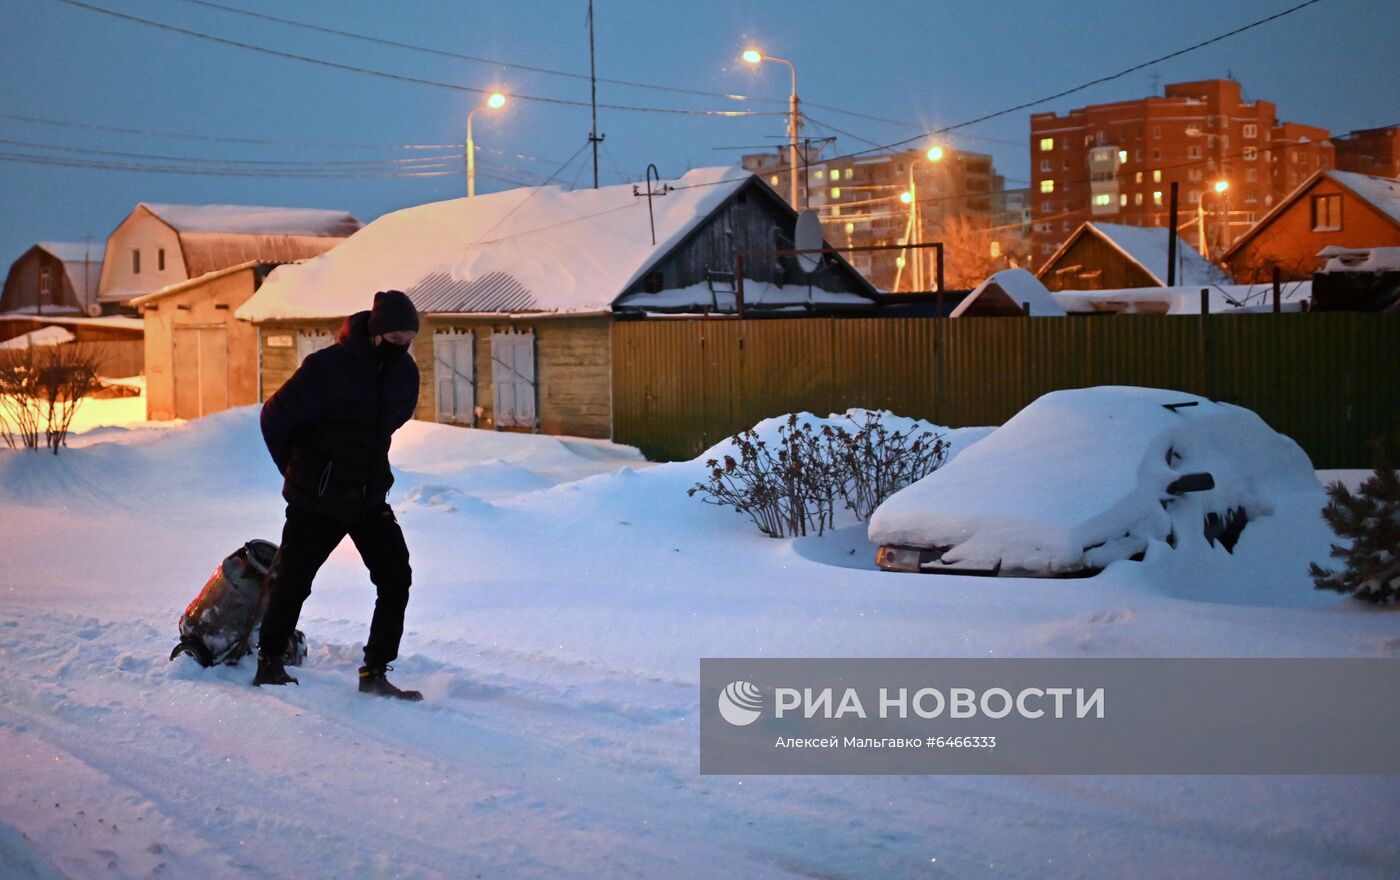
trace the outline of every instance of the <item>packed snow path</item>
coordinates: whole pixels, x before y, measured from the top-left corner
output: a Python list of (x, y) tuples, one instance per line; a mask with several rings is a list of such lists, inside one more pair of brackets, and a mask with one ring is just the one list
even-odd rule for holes
[[(359, 696), (353, 686), (374, 593), (348, 541), (321, 573), (302, 620), (312, 648), (298, 688), (251, 689), (252, 665), (204, 670), (187, 659), (167, 663), (178, 615), (222, 557), (250, 537), (279, 538), (278, 481), (257, 434), (255, 410), (240, 410), (176, 428), (91, 431), (61, 455), (0, 452), (0, 846), (0, 875), (7, 877), (1046, 877), (1391, 877), (1400, 871), (1400, 843), (1392, 831), (1400, 784), (1390, 777), (917, 777), (742, 778), (698, 776), (697, 662), (701, 656), (1392, 656), (1400, 652), (1395, 614), (1365, 611), (1314, 592), (1289, 559), (1269, 565), (1248, 532), (1222, 573), (1173, 570), (1171, 560), (1118, 565), (1091, 581), (988, 580), (876, 573), (861, 527), (792, 542), (763, 539), (742, 516), (684, 497), (703, 469), (695, 463), (651, 466), (611, 444), (410, 425), (395, 444), (395, 503), (412, 551), (416, 579), (396, 681), (424, 690), (428, 702), (413, 706)], [(1300, 521), (1287, 524), (1299, 554), (1325, 549), (1326, 533)]]

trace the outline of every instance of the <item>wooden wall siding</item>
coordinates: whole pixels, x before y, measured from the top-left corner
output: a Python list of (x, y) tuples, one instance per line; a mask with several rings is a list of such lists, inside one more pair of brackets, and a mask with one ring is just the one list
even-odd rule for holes
[[(65, 264), (47, 252), (36, 247), (31, 249), (13, 264), (6, 278), (3, 291), (0, 295), (0, 313), (35, 307), (39, 303), (40, 280), (41, 271), (47, 269), (49, 273), (50, 295), (41, 303), (44, 309), (57, 309), (76, 310), (82, 307), (72, 282), (67, 275)], [(98, 264), (93, 263), (89, 271), (98, 272)]]
[(1394, 352), (1400, 349), (1400, 316), (1359, 313), (1295, 313), (1279, 315), (1145, 316), (1046, 319), (1008, 318), (863, 318), (784, 320), (689, 320), (618, 322), (612, 326), (614, 441), (638, 446), (650, 459), (689, 459), (718, 441), (767, 417), (803, 410), (824, 414), (853, 407), (882, 408), (952, 427), (1001, 424), (1034, 399), (1053, 390), (1101, 385), (1133, 385), (1173, 389), (1237, 403), (1258, 413), (1271, 426), (1296, 440), (1320, 468), (1369, 467), (1372, 439), (1400, 434), (1400, 372), (1394, 369)]
[[(707, 270), (730, 273), (735, 270), (735, 253), (765, 251), (791, 247), (794, 219), (784, 202), (765, 189), (765, 185), (755, 180), (735, 194), (710, 220), (676, 248), (653, 269), (662, 273), (664, 289), (679, 289), (706, 282)], [(752, 280), (770, 282), (807, 283), (807, 276), (793, 270), (791, 260), (753, 258), (745, 262), (745, 278)], [(816, 276), (815, 286), (831, 291), (868, 292), (854, 269), (827, 270)], [(647, 280), (645, 276), (623, 291), (623, 295), (647, 291)]]
[[(434, 372), (433, 332), (442, 329), (473, 330), (476, 338), (474, 355), (476, 404), (482, 412), (476, 427), (493, 429), (492, 368), (489, 339), (492, 329), (533, 328), (536, 338), (537, 412), (542, 433), (599, 438), (611, 437), (611, 320), (605, 316), (542, 319), (537, 321), (436, 316), (424, 318), (412, 352), (420, 372), (420, 392), (415, 418), (426, 421), (436, 420), (436, 386)], [(297, 330), (315, 327), (337, 331), (343, 320), (279, 322), (260, 324), (263, 401), (288, 379), (297, 366), (295, 348), (269, 348), (265, 342), (269, 335), (295, 335)]]
[[(305, 329), (319, 329), (335, 334), (343, 323), (343, 318), (297, 321), (281, 321), (258, 324), (260, 368), (260, 401), (265, 401), (288, 380), (298, 366), (295, 338), (298, 331)], [(269, 336), (292, 336), (293, 345), (285, 347), (269, 347), (267, 341)], [(421, 352), (415, 347), (414, 357), (421, 358)]]
[(226, 368), (227, 406), (234, 407), (259, 402), (258, 375), (258, 334), (251, 324), (235, 320), (232, 313), (255, 292), (255, 270), (250, 268), (209, 281), (160, 299), (143, 310), (146, 333), (144, 372), (147, 378), (147, 410), (149, 418), (159, 420), (186, 416), (175, 413), (176, 383), (194, 381), (192, 376), (176, 376), (175, 330), (192, 326), (224, 328), (226, 336)]
[[(102, 269), (98, 298), (106, 299), (111, 294), (123, 298), (154, 291), (189, 278), (182, 253), (178, 235), (166, 224), (143, 208), (130, 214), (108, 237)], [(140, 249), (140, 273), (133, 273), (132, 251)], [(162, 248), (165, 252), (165, 269), (159, 269), (158, 252)]]
[[(1083, 235), (1055, 261), (1038, 275), (1049, 290), (1095, 290), (1161, 286), (1158, 282), (1119, 251), (1099, 237), (1090, 233)], [(1077, 266), (1081, 267), (1073, 272), (1060, 273), (1056, 270)], [(1101, 273), (1093, 277), (1080, 277), (1085, 273), (1096, 272)]]

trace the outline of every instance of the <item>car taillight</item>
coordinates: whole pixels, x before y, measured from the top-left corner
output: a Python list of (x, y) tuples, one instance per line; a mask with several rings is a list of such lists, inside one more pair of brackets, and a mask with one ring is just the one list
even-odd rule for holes
[(886, 545), (878, 548), (876, 556), (876, 566), (882, 569), (896, 571), (919, 572), (924, 553), (921, 549)]

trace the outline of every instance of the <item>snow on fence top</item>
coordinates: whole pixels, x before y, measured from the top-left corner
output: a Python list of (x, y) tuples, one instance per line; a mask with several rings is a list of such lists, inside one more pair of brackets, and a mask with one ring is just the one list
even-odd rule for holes
[[(699, 168), (670, 183), (677, 188), (653, 199), (657, 244), (653, 246), (646, 199), (635, 196), (632, 184), (570, 191), (560, 186), (524, 188), (422, 205), (383, 215), (328, 253), (300, 264), (278, 267), (235, 315), (251, 321), (340, 317), (367, 308), (376, 290), (404, 289), (423, 307), (442, 312), (491, 311), (505, 306), (511, 311), (581, 312), (602, 310), (752, 176), (738, 168)], [(461, 300), (448, 302), (454, 284), (460, 285)]]
[(206, 205), (192, 205), (140, 203), (145, 208), (177, 231), (184, 233), (209, 233), (346, 237), (361, 227), (359, 220), (349, 213), (337, 210), (212, 204)]

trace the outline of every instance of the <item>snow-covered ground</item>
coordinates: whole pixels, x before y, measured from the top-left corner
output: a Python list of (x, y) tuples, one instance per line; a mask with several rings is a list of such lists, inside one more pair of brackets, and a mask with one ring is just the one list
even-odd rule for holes
[[(253, 690), (250, 666), (204, 670), (186, 658), (167, 663), (177, 616), (225, 554), (253, 536), (277, 540), (282, 511), (278, 479), (259, 439), (254, 408), (171, 427), (104, 428), (76, 438), (60, 456), (0, 450), (0, 876), (8, 877), (1106, 877), (1393, 877), (1400, 873), (1399, 782), (1391, 777), (707, 777), (698, 775), (698, 659), (728, 656), (1394, 656), (1400, 653), (1400, 618), (1314, 592), (1305, 572), (1251, 551), (1251, 541), (1278, 540), (1252, 522), (1235, 554), (1207, 571), (1160, 557), (1116, 564), (1089, 581), (990, 579), (878, 573), (861, 525), (819, 538), (767, 540), (741, 515), (685, 497), (703, 464), (648, 465), (631, 450), (605, 443), (409, 424), (395, 441), (395, 503), (412, 551), (415, 579), (397, 680), (428, 695), (419, 705), (374, 701), (353, 690), (374, 593), (348, 541), (323, 569), (302, 620), (312, 652), (298, 688)], [(1300, 556), (1325, 553), (1327, 533), (1311, 516), (1278, 523)]]

